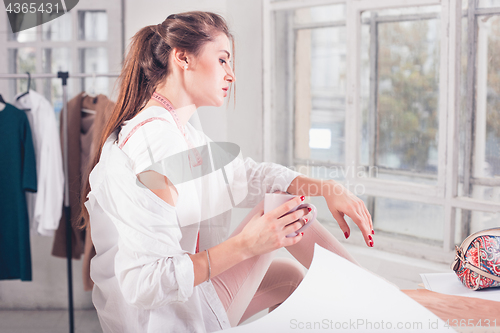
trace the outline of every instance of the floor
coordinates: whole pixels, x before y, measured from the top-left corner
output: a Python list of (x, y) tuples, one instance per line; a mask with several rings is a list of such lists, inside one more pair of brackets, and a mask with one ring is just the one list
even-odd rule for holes
[[(430, 262), (424, 260), (406, 257), (401, 255), (389, 253), (373, 249), (344, 244), (348, 250), (362, 266), (395, 284), (401, 289), (416, 289), (421, 282), (419, 274), (421, 273), (444, 272), (449, 271), (449, 265)], [(69, 320), (67, 311), (34, 311), (6, 310), (0, 312), (0, 333), (65, 333), (69, 331)], [(98, 333), (102, 332), (95, 310), (76, 310), (74, 318), (74, 327), (76, 333)], [(250, 318), (247, 322), (258, 319), (266, 314), (265, 310)], [(278, 256), (290, 256), (286, 250), (282, 250)]]
[[(40, 311), (28, 311), (4, 310), (0, 312), (0, 333), (65, 333), (69, 332), (69, 319), (67, 311), (52, 311), (48, 310)], [(95, 310), (76, 310), (74, 314), (74, 332), (79, 333), (102, 333), (102, 331)]]

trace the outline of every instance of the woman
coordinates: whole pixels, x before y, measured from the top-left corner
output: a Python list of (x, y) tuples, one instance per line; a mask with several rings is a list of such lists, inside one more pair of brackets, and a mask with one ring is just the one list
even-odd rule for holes
[[(310, 217), (307, 208), (283, 215), (304, 200), (305, 195), (324, 195), (330, 210), (348, 238), (350, 230), (342, 216), (349, 215), (361, 229), (367, 245), (373, 246), (371, 217), (362, 201), (334, 182), (311, 179), (271, 162), (258, 164), (247, 157), (243, 164), (248, 184), (263, 191), (252, 191), (240, 202), (239, 207), (255, 207), (228, 238), (230, 215), (225, 213), (200, 219), (199, 188), (189, 182), (174, 182), (168, 166), (157, 164), (173, 156), (181, 156), (180, 164), (192, 171), (205, 156), (190, 148), (207, 144), (208, 139), (187, 121), (199, 106), (221, 106), (235, 77), (230, 64), (233, 53), (229, 44), (233, 39), (223, 18), (213, 13), (189, 12), (169, 16), (161, 25), (144, 27), (134, 36), (121, 75), (121, 85), (117, 104), (104, 132), (88, 178), (82, 191), (82, 197), (89, 198), (81, 208), (86, 227), (91, 225), (92, 238), (97, 254), (91, 262), (91, 276), (94, 282), (93, 299), (104, 332), (196, 332), (213, 331), (234, 326), (263, 309), (274, 309), (290, 295), (303, 278), (303, 269), (291, 260), (273, 260), (273, 251), (284, 246), (303, 266), (310, 268), (314, 242), (354, 262), (336, 239), (319, 223), (314, 223), (305, 232), (290, 238), (285, 236), (300, 228)], [(285, 191), (298, 197), (263, 215), (264, 192)], [(216, 182), (203, 189), (215, 205), (222, 195)], [(194, 218), (198, 223), (182, 223)], [(189, 149), (190, 155), (181, 154)]]

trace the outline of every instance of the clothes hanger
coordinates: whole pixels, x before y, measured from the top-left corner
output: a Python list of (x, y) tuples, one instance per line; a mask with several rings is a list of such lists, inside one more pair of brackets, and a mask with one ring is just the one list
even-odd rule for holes
[[(94, 104), (97, 103), (97, 95), (95, 95), (95, 84), (96, 76), (95, 72), (93, 72), (91, 88), (92, 94), (90, 94), (86, 92), (84, 92), (83, 97), (87, 97), (88, 96), (92, 98), (93, 98), (93, 102)], [(97, 111), (84, 108), (82, 108), (81, 111), (88, 114), (96, 114), (96, 112)]]
[(16, 100), (18, 100), (29, 93), (31, 81), (31, 76), (29, 72), (26, 72), (26, 73), (28, 76), (28, 82), (27, 91), (24, 93), (18, 96)]
[[(30, 90), (31, 80), (31, 76), (29, 72), (26, 72), (26, 73), (28, 76), (28, 82), (27, 91), (17, 97), (16, 101), (17, 101), (24, 96), (28, 95)], [(29, 111), (32, 109), (26, 108), (28, 109), (23, 109), (23, 111)]]
[(96, 111), (95, 110), (85, 109), (87, 108), (83, 108), (80, 110), (84, 113), (91, 114), (95, 115), (96, 113)]
[(4, 110), (7, 105), (7, 104), (3, 98), (1, 94), (0, 95), (0, 104), (4, 103), (3, 104), (6, 106), (1, 108), (0, 107), (0, 112)]

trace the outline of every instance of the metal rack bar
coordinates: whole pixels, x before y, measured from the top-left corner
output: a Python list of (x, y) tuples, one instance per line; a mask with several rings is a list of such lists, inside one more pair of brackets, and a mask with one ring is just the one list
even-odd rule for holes
[[(69, 74), (69, 72), (61, 72), (64, 73), (68, 73), (68, 78), (84, 78), (88, 77), (90, 78), (95, 76), (96, 77), (118, 77), (119, 75), (120, 74), (108, 73), (97, 73), (93, 74), (83, 73)], [(0, 79), (26, 79), (28, 78), (28, 74), (0, 74)], [(43, 78), (59, 78), (57, 74), (48, 73), (46, 74), (30, 74), (32, 79)]]

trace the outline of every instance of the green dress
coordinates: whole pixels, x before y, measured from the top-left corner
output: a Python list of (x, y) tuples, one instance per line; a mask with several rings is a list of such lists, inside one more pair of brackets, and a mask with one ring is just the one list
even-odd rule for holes
[(25, 112), (9, 104), (0, 112), (0, 280), (11, 279), (20, 279), (24, 281), (32, 281), (31, 264), (29, 221), (25, 195), (25, 191), (37, 192), (37, 185), (35, 155), (32, 139), (30, 126)]

